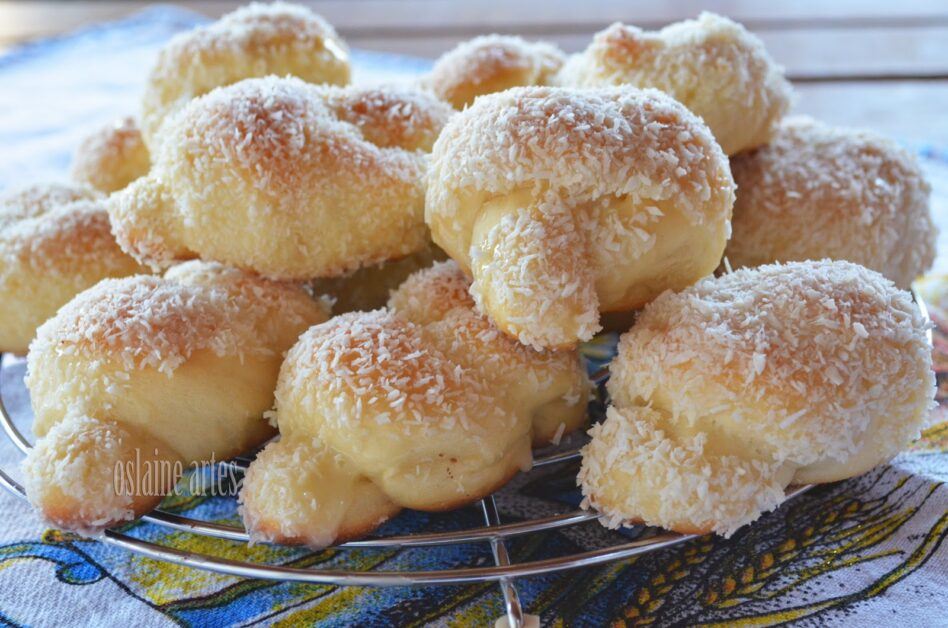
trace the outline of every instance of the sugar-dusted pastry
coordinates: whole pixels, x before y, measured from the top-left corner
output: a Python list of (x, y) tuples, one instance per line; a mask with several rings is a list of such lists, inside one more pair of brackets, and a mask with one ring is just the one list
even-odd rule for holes
[(929, 185), (914, 155), (893, 142), (868, 131), (837, 128), (801, 116), (785, 119), (769, 144), (731, 158), (731, 167), (738, 189), (733, 218), (733, 233), (725, 254), (732, 267), (762, 265), (770, 262), (828, 258), (850, 260), (878, 271), (904, 289), (909, 289), (912, 281), (932, 267), (937, 233), (929, 207)]
[(125, 117), (105, 125), (83, 139), (73, 158), (71, 173), (73, 180), (105, 193), (109, 193), (122, 189), (137, 178), (147, 174), (150, 164), (149, 152), (143, 141), (137, 122), (131, 117)]
[(196, 257), (245, 268), (278, 279), (306, 279), (341, 275), (363, 266), (410, 255), (426, 246), (428, 238), (423, 218), (426, 155), (453, 109), (429, 94), (405, 89), (314, 86), (295, 78), (269, 77), (242, 81), (193, 100), (165, 126), (167, 140), (154, 155), (151, 173), (110, 198), (110, 213), (118, 243), (140, 261), (159, 267)]
[(344, 314), (309, 330), (289, 352), (281, 372), (276, 398), (276, 416), (282, 438), (268, 446), (249, 467), (241, 494), (243, 518), (253, 539), (321, 547), (368, 533), (403, 507), (432, 511), (451, 509), (488, 495), (518, 471), (531, 467), (531, 441), (544, 444), (580, 427), (585, 421), (588, 383), (577, 352), (539, 353), (504, 336), (475, 311), (467, 290), (468, 280), (453, 262), (445, 262), (411, 276), (392, 296), (389, 310)]
[(479, 37), (463, 42), (439, 58), (430, 72), (421, 81), (422, 85), (430, 89), (440, 98), (460, 110), (471, 104), (477, 96), (501, 91), (518, 86), (548, 85), (553, 76), (562, 66), (566, 55), (555, 46), (545, 42), (529, 42), (519, 37), (493, 34)]
[(161, 126), (166, 119), (190, 100), (221, 86), (229, 85), (248, 78), (292, 75), (310, 83), (344, 85), (349, 83), (351, 72), (348, 47), (327, 21), (303, 6), (279, 2), (269, 3), (253, 3), (237, 10), (208, 25), (178, 35), (161, 49), (146, 82), (141, 122), (143, 137), (153, 152), (164, 136)]
[(75, 295), (106, 277), (120, 277), (146, 271), (134, 259), (122, 252), (111, 233), (105, 198), (90, 188), (69, 184), (48, 183), (32, 185), (0, 197), (0, 295), (3, 305), (0, 315), (0, 350), (24, 355), (38, 327)]
[(313, 280), (310, 284), (315, 294), (322, 295), (332, 300), (332, 308), (334, 315), (352, 311), (370, 311), (385, 306), (392, 291), (396, 289), (412, 274), (422, 269), (430, 267), (435, 261), (443, 261), (447, 257), (437, 246), (429, 242), (427, 246), (412, 254), (402, 258), (364, 267), (343, 276)]
[(600, 511), (609, 527), (642, 522), (686, 533), (715, 532), (726, 536), (782, 503), (787, 485), (831, 482), (858, 475), (892, 458), (919, 434), (932, 404), (934, 389), (931, 350), (925, 335), (928, 325), (909, 295), (878, 273), (848, 262), (823, 260), (764, 266), (703, 280), (679, 293), (666, 293), (647, 306), (632, 329), (621, 338), (608, 385), (612, 401), (605, 422), (589, 431), (593, 439), (584, 449), (579, 481), (587, 506)]
[(636, 310), (666, 289), (681, 289), (713, 271), (720, 260), (729, 233), (734, 187), (726, 157), (700, 119), (662, 92), (623, 86), (588, 90), (542, 87), (518, 88), (481, 97), (472, 106), (451, 119), (434, 146), (429, 173), (425, 215), (435, 242), (473, 277), (472, 292), (479, 306), (503, 331), (534, 347), (570, 348), (599, 330), (599, 312)]
[(790, 85), (759, 39), (731, 20), (711, 13), (702, 13), (697, 19), (675, 23), (655, 32), (644, 31), (636, 27), (617, 23), (596, 35), (587, 50), (569, 58), (556, 80), (561, 85), (584, 87), (626, 84), (660, 89), (674, 97), (704, 120), (726, 153), (730, 155), (767, 142), (779, 121), (792, 104), (792, 94)]
[(172, 488), (182, 470), (210, 460), (221, 461), (262, 443), (273, 434), (263, 415), (273, 404), (273, 395), (283, 354), (306, 328), (327, 319), (326, 311), (299, 286), (274, 282), (215, 264), (192, 262), (172, 268), (164, 277), (144, 276), (105, 280), (77, 296), (40, 328), (28, 354), (27, 384), (36, 418), (32, 428), (39, 440), (24, 461), (25, 488), (32, 504), (43, 518), (59, 528), (92, 535), (111, 525), (138, 517), (156, 506)]

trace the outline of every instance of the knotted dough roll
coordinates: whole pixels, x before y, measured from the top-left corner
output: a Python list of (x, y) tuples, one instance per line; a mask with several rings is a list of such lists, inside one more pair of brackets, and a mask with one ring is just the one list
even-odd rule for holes
[(660, 89), (678, 100), (705, 121), (725, 152), (730, 155), (764, 143), (770, 138), (776, 125), (793, 103), (790, 85), (759, 39), (731, 20), (711, 13), (702, 13), (697, 19), (674, 23), (656, 32), (647, 32), (635, 27), (617, 23), (596, 35), (588, 48), (568, 60), (555, 80), (564, 86), (585, 87), (626, 84)]
[(782, 503), (787, 485), (830, 482), (858, 475), (892, 458), (920, 432), (932, 403), (934, 391), (931, 350), (926, 338), (928, 324), (908, 295), (878, 273), (848, 262), (823, 260), (764, 266), (706, 279), (679, 293), (666, 293), (647, 306), (632, 329), (621, 338), (608, 387), (612, 401), (605, 422), (589, 431), (593, 439), (584, 449), (579, 481), (587, 506), (600, 511), (609, 527), (642, 522), (686, 533), (715, 532), (726, 536)]
[(56, 183), (31, 185), (0, 198), (0, 296), (4, 304), (0, 314), (0, 350), (24, 355), (37, 328), (75, 295), (106, 277), (118, 277), (144, 272), (143, 268), (120, 249), (111, 233), (104, 197), (90, 188)]
[(429, 74), (420, 83), (457, 109), (462, 109), (472, 103), (477, 96), (501, 91), (518, 86), (547, 85), (565, 61), (565, 55), (555, 46), (545, 42), (528, 42), (519, 37), (494, 34), (475, 38), (462, 43), (439, 58)]
[(409, 255), (425, 246), (428, 239), (423, 217), (425, 156), (452, 111), (448, 105), (422, 92), (389, 88), (340, 88), (310, 85), (296, 78), (250, 79), (216, 90), (191, 102), (165, 126), (168, 139), (154, 155), (152, 172), (110, 199), (110, 213), (120, 246), (141, 261), (159, 267), (195, 257), (249, 269), (273, 278), (301, 280), (345, 274), (359, 267)]
[(28, 355), (27, 383), (36, 419), (32, 428), (39, 440), (24, 461), (25, 488), (32, 504), (43, 518), (59, 528), (92, 535), (111, 525), (136, 518), (154, 508), (173, 487), (181, 471), (189, 465), (227, 459), (265, 441), (274, 432), (262, 415), (271, 407), (282, 355), (305, 329), (328, 318), (324, 308), (299, 286), (273, 282), (215, 264), (192, 262), (172, 268), (164, 277), (144, 276), (105, 280), (77, 296), (41, 327)]
[(146, 82), (142, 116), (142, 133), (149, 148), (154, 152), (164, 135), (160, 128), (166, 119), (190, 100), (221, 86), (229, 85), (248, 78), (292, 75), (310, 83), (344, 85), (349, 83), (351, 73), (348, 47), (327, 21), (303, 6), (279, 2), (269, 3), (252, 3), (233, 12), (210, 24), (176, 36), (160, 50)]
[(536, 348), (567, 348), (592, 337), (599, 328), (599, 312), (636, 310), (666, 289), (681, 289), (713, 271), (721, 258), (729, 232), (734, 186), (725, 156), (702, 121), (664, 93), (625, 86), (590, 90), (540, 87), (519, 88), (484, 96), (449, 122), (435, 144), (429, 171), (425, 213), (434, 241), (474, 279), (472, 291), (479, 307), (505, 332)]
[(725, 253), (732, 266), (754, 266), (773, 262), (828, 258), (852, 261), (878, 271), (906, 290), (915, 279), (932, 267), (937, 235), (929, 207), (930, 187), (915, 157), (893, 142), (869, 132), (831, 127), (806, 117), (793, 117), (782, 122), (775, 137), (767, 145), (733, 157), (731, 167), (738, 189), (733, 218), (733, 234)]
[(429, 511), (452, 509), (490, 494), (518, 471), (531, 467), (531, 441), (546, 443), (584, 424), (588, 384), (578, 353), (538, 353), (504, 336), (475, 311), (467, 291), (468, 281), (452, 261), (415, 273), (392, 297), (389, 310), (345, 314), (310, 329), (290, 351), (281, 371), (276, 397), (276, 413), (281, 439), (268, 445), (248, 469), (241, 495), (243, 519), (253, 539), (321, 547), (365, 534), (405, 507)]
[(125, 117), (98, 129), (83, 140), (74, 155), (71, 170), (73, 180), (105, 193), (109, 193), (122, 189), (137, 178), (147, 174), (150, 164), (149, 152), (143, 141), (137, 122), (131, 117)]
[(429, 326), (431, 340), (463, 366), (476, 370), (491, 383), (491, 388), (524, 398), (523, 404), (532, 407), (533, 445), (539, 447), (559, 442), (562, 437), (584, 426), (587, 416), (588, 380), (578, 351), (551, 352), (532, 349), (501, 333), (488, 319), (478, 312), (469, 291), (471, 283), (454, 260), (435, 264), (410, 276), (391, 296), (388, 305), (396, 314), (416, 324)]

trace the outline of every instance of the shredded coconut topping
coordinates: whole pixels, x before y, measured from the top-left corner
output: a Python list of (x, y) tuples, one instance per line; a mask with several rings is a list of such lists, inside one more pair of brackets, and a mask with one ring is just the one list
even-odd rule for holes
[(455, 308), (472, 309), (475, 305), (469, 294), (470, 282), (460, 269), (455, 261), (437, 262), (429, 268), (415, 272), (404, 281), (392, 294), (388, 302), (388, 307), (401, 316), (419, 325), (426, 325), (442, 320)]
[(112, 235), (108, 215), (102, 199), (74, 201), (39, 214), (10, 223), (0, 228), (0, 284), (5, 284), (14, 275), (22, 272), (25, 266), (45, 273), (48, 277), (75, 283), (77, 292), (89, 285), (89, 279), (82, 270), (91, 266), (99, 269), (98, 274), (102, 277), (128, 274), (136, 265), (119, 250)]
[[(618, 413), (611, 421), (635, 423), (648, 413), (651, 418), (641, 425), (613, 425), (600, 434), (618, 443), (613, 447), (594, 442), (586, 451), (582, 484), (592, 506), (608, 494), (611, 505), (603, 506), (612, 523), (643, 518), (661, 525), (683, 525), (727, 534), (778, 503), (772, 499), (775, 477), (783, 488), (795, 477), (808, 481), (827, 481), (860, 472), (893, 456), (919, 432), (933, 398), (934, 384), (925, 322), (909, 296), (877, 273), (851, 263), (825, 261), (766, 266), (706, 279), (679, 293), (666, 293), (647, 306), (632, 329), (621, 338), (608, 387)], [(728, 485), (725, 491), (698, 491), (693, 479), (677, 475), (701, 473), (702, 465), (682, 463), (665, 475), (634, 468), (646, 458), (676, 456), (676, 447), (684, 448), (680, 460), (695, 455), (721, 473), (726, 466), (753, 464), (753, 472), (726, 471), (735, 477), (714, 480)], [(656, 506), (635, 500), (637, 482), (646, 482), (671, 506), (657, 515)], [(606, 475), (615, 464), (636, 481), (618, 492)], [(728, 510), (735, 494), (748, 497), (739, 511)], [(669, 518), (681, 506), (681, 519)]]
[(268, 356), (274, 353), (274, 345), (287, 328), (301, 329), (314, 319), (318, 307), (301, 288), (267, 281), (219, 265), (191, 262), (171, 270), (167, 277), (137, 276), (120, 279), (106, 279), (78, 295), (40, 328), (30, 348), (30, 365), (42, 354), (79, 355), (89, 359), (113, 360), (128, 370), (138, 368), (152, 368), (169, 375), (198, 350), (209, 349), (219, 356)]
[[(150, 177), (113, 198), (115, 228), (124, 246), (145, 261), (161, 264), (197, 256), (251, 269), (271, 277), (298, 280), (341, 275), (362, 266), (409, 255), (427, 244), (423, 216), (425, 153), (452, 110), (430, 95), (398, 88), (340, 88), (312, 85), (292, 77), (266, 77), (219, 88), (191, 102), (169, 122)], [(146, 223), (148, 228), (135, 230), (135, 225)], [(171, 205), (160, 212), (156, 205)]]
[(586, 243), (570, 212), (555, 202), (547, 206), (542, 205), (533, 212), (522, 208), (515, 214), (505, 214), (471, 253), (477, 282), (472, 285), (471, 294), (482, 312), (504, 312), (505, 322), (521, 343), (537, 349), (561, 344), (564, 339), (590, 340), (600, 328), (598, 322), (599, 306), (592, 269), (586, 262)]
[(519, 37), (492, 34), (465, 41), (439, 58), (428, 75), (421, 80), (422, 85), (429, 88), (438, 96), (459, 110), (472, 103), (477, 96), (500, 91), (517, 86), (546, 85), (563, 64), (565, 55), (553, 45), (543, 42), (528, 42)]
[(93, 200), (100, 199), (101, 195), (93, 189), (84, 186), (61, 183), (49, 182), (30, 185), (8, 193), (0, 197), (0, 229), (21, 220), (40, 216), (58, 207), (80, 200)]
[(522, 395), (523, 400), (517, 403), (527, 415), (535, 415), (544, 404), (559, 400), (573, 400), (566, 405), (577, 406), (576, 416), (581, 420), (584, 413), (578, 402), (585, 398), (586, 378), (577, 352), (535, 350), (503, 334), (485, 317), (477, 312), (469, 291), (470, 281), (453, 261), (434, 264), (431, 268), (417, 272), (393, 293), (388, 305), (396, 315), (423, 327), (426, 339), (455, 361), (477, 372), (492, 391), (505, 390), (508, 401)]
[(583, 449), (583, 463), (577, 481), (584, 489), (583, 507), (603, 512), (602, 523), (612, 529), (634, 522), (669, 527), (695, 533), (712, 531), (729, 536), (740, 527), (758, 518), (761, 513), (775, 509), (784, 499), (784, 487), (779, 480), (780, 465), (751, 457), (715, 454), (707, 451), (707, 434), (700, 433), (679, 439), (663, 430), (661, 414), (647, 407), (625, 408), (608, 407), (605, 421), (588, 431), (593, 440)]
[(306, 410), (336, 424), (358, 421), (413, 423), (440, 429), (471, 429), (479, 423), (472, 411), (484, 411), (489, 404), (486, 383), (474, 373), (460, 366), (425, 341), (420, 328), (383, 310), (368, 313), (353, 313), (340, 315), (306, 333), (289, 353), (277, 397), (278, 413), (287, 393), (299, 399)]
[(116, 464), (121, 464), (124, 455), (135, 446), (128, 433), (116, 424), (99, 421), (84, 415), (77, 415), (57, 423), (39, 440), (23, 462), (24, 486), (31, 503), (41, 516), (53, 514), (56, 518), (48, 523), (58, 528), (67, 528), (88, 537), (96, 538), (101, 535), (104, 527), (134, 518), (134, 496), (117, 491), (114, 478)]
[(269, 4), (252, 3), (233, 12), (210, 24), (176, 36), (159, 53), (157, 61), (149, 76), (144, 99), (143, 132), (151, 148), (155, 149), (163, 120), (189, 100), (208, 92), (216, 87), (228, 85), (244, 79), (272, 74), (297, 76), (311, 83), (348, 84), (350, 76), (348, 48), (329, 23), (303, 6), (279, 2)]
[[(294, 539), (302, 535), (262, 517), (264, 494), (268, 476), (285, 475), (290, 451), (304, 443), (312, 457), (292, 480), (294, 488), (281, 492), (279, 511), (294, 523), (306, 526), (305, 541), (323, 544), (346, 532), (332, 513), (372, 514), (378, 507), (389, 513), (392, 503), (424, 510), (440, 510), (471, 502), (497, 489), (517, 471), (529, 468), (531, 438), (544, 444), (584, 425), (588, 382), (577, 352), (539, 353), (505, 336), (475, 311), (467, 290), (469, 282), (455, 262), (444, 262), (413, 274), (392, 296), (389, 310), (346, 313), (308, 330), (289, 352), (283, 365), (276, 393), (276, 414), (282, 440), (252, 464), (245, 487), (250, 527), (265, 538)], [(339, 487), (347, 478), (318, 479), (329, 466), (351, 478), (363, 477), (369, 480), (340, 494)], [(345, 464), (330, 463), (328, 456), (339, 456)], [(317, 511), (319, 501), (328, 504)], [(379, 503), (379, 490), (386, 498)]]
[(697, 19), (674, 23), (656, 32), (647, 32), (633, 26), (616, 23), (596, 35), (587, 50), (569, 59), (556, 79), (559, 84), (580, 87), (627, 84), (661, 89), (703, 118), (728, 155), (765, 143), (792, 102), (790, 85), (759, 39), (731, 20), (705, 11)]
[(76, 151), (71, 168), (71, 174), (74, 179), (104, 192), (109, 193), (122, 189), (134, 180), (147, 173), (150, 165), (149, 152), (143, 141), (137, 122), (131, 117), (125, 117), (98, 129), (83, 140)]
[(383, 87), (360, 87), (345, 89), (329, 89), (324, 92), (324, 97), (335, 115), (341, 120), (354, 125), (365, 139), (381, 148), (400, 148), (405, 150), (430, 152), (441, 130), (454, 113), (448, 105), (422, 92)]
[[(434, 147), (428, 177), (426, 217), (436, 243), (475, 275), (473, 292), (482, 308), (507, 332), (538, 346), (569, 346), (597, 330), (598, 308), (595, 300), (583, 292), (594, 282), (603, 307), (623, 306), (629, 286), (612, 280), (607, 301), (599, 289), (609, 276), (624, 273), (640, 281), (642, 273), (633, 273), (637, 261), (653, 247), (653, 235), (665, 221), (681, 221), (720, 246), (683, 248), (681, 255), (709, 255), (711, 268), (720, 260), (734, 189), (726, 158), (702, 122), (672, 99), (657, 91), (624, 87), (587, 90), (535, 87), (514, 89), (482, 97), (448, 123)], [(580, 251), (603, 243), (617, 253), (601, 265)], [(691, 281), (708, 272), (708, 260), (692, 259)], [(570, 312), (556, 330), (545, 310)], [(571, 299), (584, 302), (584, 307), (563, 304)]]
[(881, 272), (904, 289), (933, 265), (937, 233), (929, 208), (930, 187), (914, 155), (893, 142), (866, 131), (834, 128), (803, 116), (785, 119), (770, 144), (732, 159), (732, 170), (739, 188), (733, 218), (734, 232), (726, 252), (732, 265), (752, 266), (779, 261), (831, 258), (852, 261)]
[(106, 277), (119, 277), (137, 273), (143, 270), (131, 257), (122, 252), (112, 235), (104, 198), (89, 189), (55, 184), (34, 186), (0, 199), (0, 294), (7, 305), (0, 319), (0, 350), (25, 353), (39, 326), (75, 295)]
[[(878, 416), (893, 413), (887, 425), (900, 433), (917, 431), (894, 417), (912, 416), (920, 397), (931, 397), (930, 349), (924, 333), (927, 326), (909, 295), (876, 273), (851, 263), (823, 261), (764, 266), (704, 280), (678, 294), (667, 293), (647, 307), (632, 330), (623, 337), (610, 391), (619, 399), (652, 399), (657, 390), (671, 402), (671, 414), (695, 420), (707, 411), (689, 401), (689, 393), (716, 392), (737, 421), (762, 421), (770, 427), (759, 435), (778, 456), (804, 465), (827, 456), (843, 460), (857, 450), (870, 423)], [(803, 409), (808, 411), (781, 431), (771, 427)]]

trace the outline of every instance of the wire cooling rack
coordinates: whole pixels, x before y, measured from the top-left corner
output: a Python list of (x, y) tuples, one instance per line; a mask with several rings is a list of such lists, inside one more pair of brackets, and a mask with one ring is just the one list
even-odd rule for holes
[[(596, 520), (597, 514), (584, 510), (574, 510), (562, 514), (507, 523), (502, 520), (493, 494), (479, 501), (484, 520), (484, 526), (458, 530), (372, 537), (335, 546), (340, 549), (373, 548), (396, 549), (470, 543), (489, 543), (494, 559), (494, 567), (474, 566), (441, 570), (361, 571), (314, 569), (240, 561), (175, 548), (136, 538), (114, 529), (106, 530), (101, 541), (158, 560), (234, 576), (332, 585), (395, 586), (462, 584), (477, 582), (497, 582), (504, 597), (507, 625), (513, 628), (524, 626), (527, 615), (521, 603), (514, 579), (609, 563), (682, 543), (695, 537), (646, 527), (636, 539), (606, 547), (542, 560), (515, 563), (507, 550), (506, 540), (514, 537), (574, 526)], [(159, 509), (141, 519), (174, 530), (242, 543), (250, 540), (243, 528), (190, 518)], [(33, 446), (15, 425), (3, 399), (3, 391), (0, 387), (0, 424), (10, 441), (25, 455)], [(579, 448), (568, 451), (536, 456), (533, 461), (533, 469), (568, 463), (579, 458)], [(23, 487), (0, 467), (0, 485), (22, 499), (27, 499)], [(240, 457), (219, 463), (237, 472), (245, 471), (251, 459)], [(590, 377), (596, 385), (602, 385), (608, 377), (608, 369), (602, 368)], [(923, 317), (930, 321), (927, 307), (919, 294), (913, 290), (913, 296)], [(808, 490), (811, 486), (791, 487), (787, 494), (788, 500)], [(932, 344), (932, 330), (928, 329), (928, 343)]]
[[(514, 581), (518, 577), (534, 576), (609, 563), (680, 544), (695, 537), (644, 527), (641, 535), (632, 540), (605, 547), (542, 560), (513, 562), (505, 541), (519, 536), (575, 526), (597, 519), (596, 513), (579, 509), (556, 515), (504, 523), (498, 510), (495, 498), (492, 494), (479, 502), (485, 525), (468, 529), (371, 537), (338, 545), (336, 549), (395, 549), (428, 547), (467, 543), (489, 543), (495, 564), (491, 567), (475, 566), (437, 570), (387, 571), (361, 571), (303, 568), (233, 560), (202, 553), (188, 551), (136, 538), (114, 529), (106, 530), (101, 541), (158, 560), (235, 576), (273, 580), (335, 585), (384, 586), (442, 585), (497, 581), (505, 600), (507, 625), (513, 628), (524, 626), (527, 617)], [(245, 544), (249, 539), (245, 529), (187, 517), (157, 509), (141, 520), (176, 530)], [(25, 455), (33, 446), (16, 426), (8, 411), (0, 387), (0, 424), (9, 440)], [(568, 451), (536, 456), (531, 470), (569, 463), (580, 458), (579, 448)], [(0, 467), (0, 485), (22, 499), (26, 499), (24, 488)], [(249, 458), (239, 457), (219, 464), (242, 473), (250, 462)], [(592, 374), (593, 383), (601, 386), (609, 376), (605, 367)], [(926, 305), (918, 293), (912, 292), (923, 318), (930, 321)], [(806, 491), (812, 486), (799, 486), (788, 489), (788, 500)], [(928, 341), (932, 344), (932, 331), (928, 329)]]
[[(232, 560), (211, 555), (182, 550), (133, 537), (114, 529), (106, 530), (101, 541), (158, 560), (235, 576), (330, 585), (393, 586), (460, 584), (491, 581), (499, 583), (505, 601), (507, 625), (513, 627), (524, 626), (526, 617), (514, 579), (604, 564), (676, 545), (695, 537), (646, 528), (640, 538), (612, 546), (548, 559), (517, 563), (512, 561), (505, 541), (513, 537), (573, 526), (596, 520), (596, 513), (579, 509), (557, 515), (508, 523), (503, 523), (493, 495), (479, 501), (485, 525), (469, 529), (374, 537), (337, 545), (341, 549), (364, 548), (395, 549), (469, 543), (490, 543), (495, 565), (423, 571), (360, 571), (311, 569)], [(248, 542), (247, 532), (242, 528), (187, 517), (158, 509), (141, 519), (175, 530), (242, 543)], [(17, 427), (7, 409), (0, 388), (0, 424), (9, 440), (25, 455), (33, 446)], [(579, 458), (579, 449), (535, 457), (533, 469), (568, 463)], [(26, 499), (24, 488), (0, 467), (0, 485), (18, 497)], [(251, 460), (240, 457), (221, 463), (238, 472), (244, 471)], [(600, 385), (607, 376), (603, 368), (592, 377)], [(789, 494), (792, 498), (811, 487), (793, 487)]]
[[(232, 560), (207, 554), (182, 550), (136, 538), (114, 529), (106, 530), (101, 541), (158, 560), (235, 576), (273, 580), (335, 585), (396, 586), (460, 584), (492, 581), (499, 583), (505, 604), (507, 625), (513, 628), (524, 626), (527, 617), (514, 581), (518, 577), (534, 576), (608, 563), (655, 551), (688, 541), (695, 537), (643, 527), (643, 534), (633, 540), (605, 547), (542, 560), (513, 562), (505, 541), (514, 537), (574, 526), (596, 520), (596, 513), (579, 509), (552, 516), (503, 523), (493, 494), (479, 502), (485, 524), (481, 527), (439, 532), (428, 532), (374, 537), (337, 545), (339, 549), (431, 547), (467, 543), (489, 543), (495, 564), (491, 567), (474, 566), (436, 570), (390, 571), (360, 571), (302, 568)], [(243, 528), (187, 517), (157, 509), (142, 520), (176, 530), (245, 544), (250, 539)], [(0, 424), (9, 440), (25, 455), (33, 446), (17, 428), (4, 403), (3, 391), (0, 387)], [(534, 457), (532, 470), (571, 462), (580, 458), (579, 449)], [(0, 467), (0, 485), (22, 499), (26, 499), (24, 488)], [(237, 472), (245, 471), (251, 459), (240, 457), (220, 463)], [(928, 309), (920, 295), (913, 290), (913, 296), (923, 317), (929, 321)], [(605, 366), (592, 375), (593, 382), (601, 386), (609, 376)], [(807, 491), (812, 486), (799, 486), (788, 489), (788, 500)], [(929, 344), (933, 342), (930, 328), (927, 333)]]

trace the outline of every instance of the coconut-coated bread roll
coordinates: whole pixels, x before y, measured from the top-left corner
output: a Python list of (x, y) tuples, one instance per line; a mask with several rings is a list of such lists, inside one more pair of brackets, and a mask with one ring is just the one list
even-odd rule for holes
[(73, 180), (105, 193), (110, 193), (124, 188), (130, 183), (148, 172), (150, 165), (149, 152), (143, 141), (137, 122), (131, 117), (124, 117), (100, 128), (83, 139), (73, 158), (71, 173)]
[(120, 277), (145, 271), (134, 259), (122, 252), (112, 235), (104, 197), (89, 188), (67, 184), (48, 183), (31, 185), (0, 198), (0, 296), (4, 305), (0, 313), (0, 351), (25, 354), (37, 328), (75, 295), (106, 277)]
[(253, 3), (237, 10), (208, 25), (178, 35), (160, 50), (146, 82), (142, 116), (142, 134), (152, 152), (163, 139), (162, 124), (172, 114), (192, 99), (207, 93), (217, 87), (229, 85), (248, 78), (292, 75), (310, 83), (344, 85), (349, 83), (351, 73), (348, 47), (326, 20), (302, 6), (280, 2), (268, 3)]
[(730, 155), (767, 142), (775, 127), (793, 102), (790, 85), (759, 39), (731, 20), (711, 13), (702, 13), (697, 19), (674, 23), (656, 32), (648, 32), (635, 27), (617, 23), (596, 35), (587, 50), (569, 59), (556, 79), (558, 84), (580, 87), (627, 84), (660, 89), (678, 100), (705, 121), (725, 152)]
[[(530, 468), (530, 415), (512, 413), (477, 373), (463, 367), (425, 338), (424, 329), (385, 310), (344, 314), (309, 330), (289, 352), (278, 383), (276, 409), (281, 441), (268, 446), (249, 468), (242, 493), (244, 521), (253, 538), (281, 542), (300, 540), (316, 548), (366, 532), (364, 522), (380, 523), (401, 506), (427, 510), (448, 510), (477, 499), (497, 489), (518, 471)], [(371, 513), (362, 511), (350, 490), (339, 492), (338, 485), (363, 485), (369, 479)], [(324, 478), (318, 483), (304, 485), (286, 475)], [(284, 461), (302, 446), (299, 466)], [(331, 505), (320, 509), (321, 500)]]
[(681, 289), (713, 271), (719, 262), (729, 233), (734, 187), (726, 157), (700, 119), (664, 93), (624, 86), (587, 90), (541, 87), (516, 88), (483, 97), (450, 120), (434, 146), (429, 171), (425, 213), (434, 241), (473, 278), (472, 292), (479, 306), (504, 332), (535, 348), (569, 348), (592, 337), (599, 328), (599, 312), (636, 310), (666, 289)]
[(504, 337), (473, 309), (464, 276), (452, 261), (416, 273), (392, 296), (391, 309), (343, 314), (310, 329), (288, 353), (277, 387), (276, 416), (282, 438), (265, 449), (249, 467), (241, 495), (243, 519), (253, 539), (322, 547), (367, 533), (403, 507), (432, 511), (451, 509), (488, 495), (520, 470), (529, 469), (535, 429), (548, 440), (580, 426), (584, 420), (588, 384), (577, 353), (541, 354)]
[(196, 257), (248, 269), (272, 278), (298, 280), (341, 275), (360, 267), (410, 255), (425, 246), (428, 238), (423, 219), (425, 156), (453, 109), (428, 94), (397, 88), (342, 88), (311, 85), (295, 78), (269, 77), (242, 81), (193, 100), (165, 126), (167, 140), (154, 155), (152, 172), (110, 198), (110, 212), (116, 237), (123, 248), (139, 260), (159, 268)]
[(782, 122), (774, 138), (766, 145), (734, 157), (730, 163), (738, 189), (733, 218), (733, 233), (725, 254), (733, 268), (777, 262), (828, 258), (852, 261), (882, 273), (901, 288), (908, 289), (913, 280), (932, 267), (937, 235), (929, 207), (930, 187), (914, 155), (891, 141), (866, 131), (832, 127), (805, 117), (792, 117)]
[(271, 407), (282, 355), (306, 328), (327, 318), (324, 308), (299, 286), (272, 282), (221, 265), (192, 262), (171, 269), (164, 277), (144, 276), (104, 280), (76, 297), (40, 328), (28, 354), (27, 383), (35, 415), (33, 428), (38, 440), (24, 462), (25, 487), (31, 503), (43, 518), (59, 528), (92, 535), (111, 525), (136, 518), (155, 507), (172, 488), (180, 472), (190, 465), (226, 459), (264, 442), (274, 431), (262, 415)]
[(823, 260), (764, 266), (705, 279), (679, 293), (666, 293), (645, 308), (633, 328), (620, 339), (618, 354), (612, 364), (608, 388), (612, 401), (605, 422), (589, 431), (593, 440), (585, 447), (579, 481), (587, 506), (598, 510), (609, 527), (642, 522), (686, 533), (714, 532), (727, 536), (782, 503), (787, 485), (832, 482), (858, 475), (892, 458), (918, 435), (932, 405), (934, 386), (931, 351), (926, 336), (928, 325), (908, 294), (876, 272), (848, 262)]
[(439, 58), (429, 74), (422, 79), (421, 85), (430, 89), (440, 98), (458, 109), (462, 109), (472, 103), (477, 96), (501, 91), (518, 86), (547, 85), (565, 61), (565, 55), (555, 46), (545, 42), (528, 42), (519, 37), (493, 34), (479, 37), (463, 42)]

